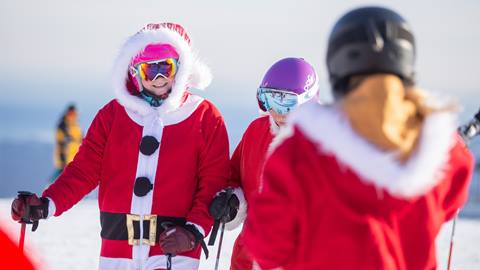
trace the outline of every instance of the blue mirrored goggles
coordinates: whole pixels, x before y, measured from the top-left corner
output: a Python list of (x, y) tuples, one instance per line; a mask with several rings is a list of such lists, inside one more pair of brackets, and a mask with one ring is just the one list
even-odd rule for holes
[(266, 111), (273, 110), (277, 113), (283, 115), (287, 114), (299, 105), (304, 103), (312, 98), (316, 94), (318, 89), (317, 87), (313, 87), (301, 94), (299, 94), (286, 90), (277, 89), (260, 87), (257, 92), (257, 97), (261, 107)]
[(285, 90), (281, 90), (268, 88), (264, 88), (260, 87), (257, 92), (257, 96), (259, 101), (263, 107), (266, 111), (273, 110), (277, 113), (283, 115), (287, 114), (297, 106), (300, 102), (300, 95)]

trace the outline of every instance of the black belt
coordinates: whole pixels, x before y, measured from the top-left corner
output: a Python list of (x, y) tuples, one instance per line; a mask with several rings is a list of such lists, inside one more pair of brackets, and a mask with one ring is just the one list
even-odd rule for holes
[(208, 250), (204, 241), (203, 236), (194, 225), (186, 225), (186, 219), (182, 217), (175, 217), (152, 215), (143, 215), (143, 221), (142, 225), (143, 231), (143, 238), (140, 242), (140, 215), (118, 213), (102, 212), (100, 213), (101, 227), (101, 236), (103, 239), (116, 240), (128, 240), (129, 245), (138, 245), (142, 243), (148, 245), (153, 246), (158, 242), (160, 234), (165, 230), (163, 224), (174, 225), (181, 226), (190, 231), (194, 234), (197, 242), (201, 244), (203, 250), (208, 259)]
[[(140, 215), (104, 212), (100, 212), (101, 228), (101, 237), (105, 239), (114, 240), (128, 240), (130, 245), (136, 245), (140, 244)], [(165, 230), (160, 224), (167, 222), (174, 225), (185, 226), (186, 222), (185, 218), (151, 215), (143, 215), (143, 221), (142, 225), (143, 229), (143, 236), (142, 243), (153, 246), (159, 239), (159, 235)]]

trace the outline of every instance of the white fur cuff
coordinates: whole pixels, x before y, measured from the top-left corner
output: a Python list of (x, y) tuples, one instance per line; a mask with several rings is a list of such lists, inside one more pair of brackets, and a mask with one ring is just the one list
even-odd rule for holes
[(242, 224), (246, 217), (247, 213), (247, 202), (244, 195), (242, 188), (238, 187), (234, 188), (233, 192), (237, 197), (239, 201), (239, 209), (235, 218), (231, 221), (225, 224), (225, 228), (230, 231), (235, 229), (236, 228), (241, 224)]

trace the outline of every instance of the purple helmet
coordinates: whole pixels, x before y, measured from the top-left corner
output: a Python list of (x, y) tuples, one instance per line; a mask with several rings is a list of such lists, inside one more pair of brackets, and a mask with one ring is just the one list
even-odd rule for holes
[[(317, 74), (312, 66), (302, 58), (285, 58), (278, 61), (271, 66), (264, 76), (259, 88), (265, 88), (281, 90), (285, 92), (290, 92), (297, 95), (308, 94), (308, 99), (316, 95), (319, 87)], [(266, 111), (266, 109), (257, 93), (257, 100), (261, 110)]]

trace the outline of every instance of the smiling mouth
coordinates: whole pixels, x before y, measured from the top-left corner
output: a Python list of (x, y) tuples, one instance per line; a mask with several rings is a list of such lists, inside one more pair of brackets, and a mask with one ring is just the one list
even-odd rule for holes
[(165, 84), (159, 85), (153, 85), (153, 87), (157, 88), (161, 88), (165, 87), (168, 83), (168, 82), (163, 83)]

